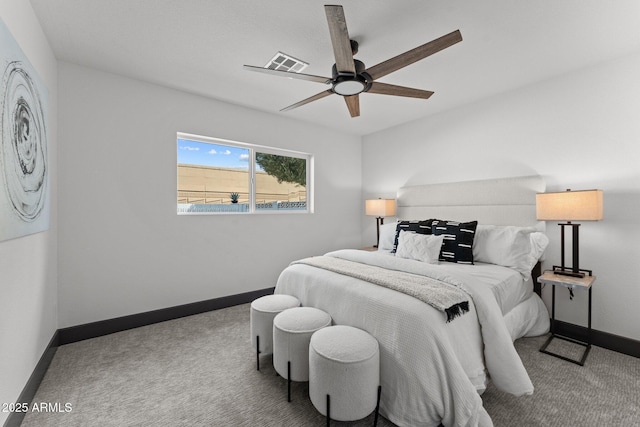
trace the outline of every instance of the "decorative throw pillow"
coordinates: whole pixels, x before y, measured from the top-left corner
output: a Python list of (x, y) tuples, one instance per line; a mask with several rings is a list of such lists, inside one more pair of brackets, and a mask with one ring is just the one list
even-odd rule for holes
[(476, 229), (478, 222), (476, 221), (462, 223), (454, 221), (434, 220), (432, 224), (432, 234), (437, 235), (443, 235), (444, 239), (439, 259), (440, 261), (444, 261), (458, 263), (473, 264), (473, 243)]
[(380, 236), (378, 244), (378, 250), (384, 250), (389, 251), (393, 250), (394, 246), (395, 237), (396, 233), (397, 223), (393, 222), (394, 223), (387, 223), (380, 225)]
[(408, 231), (412, 231), (416, 233), (423, 234), (432, 234), (432, 228), (431, 226), (434, 219), (429, 219), (427, 220), (422, 220), (398, 221), (397, 224), (394, 242), (393, 247), (391, 253), (395, 253), (397, 249), (399, 234), (401, 230)]
[(437, 236), (425, 234), (419, 234), (415, 232), (401, 230), (399, 236), (396, 257), (415, 260), (430, 263), (436, 263), (438, 262), (444, 236)]

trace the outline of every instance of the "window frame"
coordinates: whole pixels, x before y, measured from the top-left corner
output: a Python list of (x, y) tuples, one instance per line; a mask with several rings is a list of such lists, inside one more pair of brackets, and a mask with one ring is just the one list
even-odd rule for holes
[[(260, 215), (267, 214), (310, 214), (314, 213), (314, 190), (313, 186), (314, 166), (314, 155), (310, 153), (237, 141), (213, 137), (192, 134), (181, 132), (177, 132), (176, 137), (176, 194), (177, 196), (179, 180), (178, 173), (177, 149), (178, 139), (189, 140), (196, 142), (223, 145), (249, 150), (249, 166), (248, 170), (249, 178), (249, 210), (244, 212), (181, 212), (176, 208), (177, 215), (239, 215), (256, 214)], [(275, 155), (305, 159), (306, 161), (306, 209), (302, 210), (290, 209), (292, 210), (282, 210), (256, 209), (256, 152)]]

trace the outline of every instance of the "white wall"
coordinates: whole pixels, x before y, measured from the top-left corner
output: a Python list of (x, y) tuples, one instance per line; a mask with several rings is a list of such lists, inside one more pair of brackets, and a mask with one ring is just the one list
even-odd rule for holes
[[(22, 0), (0, 0), (0, 17), (8, 28), (48, 89), (49, 109), (48, 134), (48, 147), (50, 171), (51, 211), (51, 226), (47, 231), (7, 241), (0, 242), (0, 403), (15, 402), (57, 328), (57, 293), (56, 289), (57, 273), (57, 213), (57, 63), (32, 9), (30, 3)], [(0, 425), (4, 423), (9, 414), (0, 411)]]
[[(275, 115), (259, 112), (64, 62), (59, 64), (60, 110), (60, 194), (59, 279), (60, 327), (64, 327), (275, 286), (280, 270), (295, 259), (343, 247), (358, 247), (361, 243), (361, 141), (359, 137), (349, 136)], [(308, 215), (256, 215), (176, 216), (176, 135), (178, 131), (308, 152), (315, 156), (315, 213)]]
[[(363, 140), (363, 197), (393, 197), (397, 188), (406, 185), (539, 174), (546, 179), (548, 191), (555, 191), (599, 188), (604, 190), (605, 218), (602, 222), (584, 222), (580, 228), (581, 267), (593, 269), (597, 278), (593, 291), (593, 328), (633, 339), (640, 340), (640, 287), (637, 282), (640, 275), (640, 228), (637, 221), (640, 215), (640, 60), (640, 53), (566, 75), (425, 119), (367, 136)], [(565, 289), (557, 293), (556, 318), (586, 327), (587, 292), (579, 292), (571, 302)], [(559, 227), (551, 222), (547, 224), (547, 233), (551, 240), (545, 268), (559, 263)], [(374, 222), (363, 218), (363, 236), (375, 236)], [(550, 289), (544, 291), (545, 302), (550, 306)]]

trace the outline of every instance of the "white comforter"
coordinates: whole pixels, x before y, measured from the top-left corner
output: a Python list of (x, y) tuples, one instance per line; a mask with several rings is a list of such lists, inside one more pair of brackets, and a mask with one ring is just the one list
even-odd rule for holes
[(480, 395), (485, 365), (492, 380), (499, 389), (515, 395), (532, 394), (533, 386), (514, 347), (497, 302), (490, 287), (479, 285), (477, 280), (462, 270), (397, 258), (383, 254), (354, 250), (341, 250), (326, 255), (378, 266), (423, 275), (452, 284), (463, 286), (472, 297), (469, 312), (447, 324), (443, 313), (412, 297), (350, 277), (302, 264), (291, 265), (280, 274), (275, 292), (293, 295), (299, 298), (303, 305), (317, 307), (329, 313), (335, 324), (351, 325), (367, 331), (379, 341), (381, 352), (382, 413), (399, 426), (437, 426), (440, 422), (445, 426), (491, 426), (492, 422), (483, 407)]

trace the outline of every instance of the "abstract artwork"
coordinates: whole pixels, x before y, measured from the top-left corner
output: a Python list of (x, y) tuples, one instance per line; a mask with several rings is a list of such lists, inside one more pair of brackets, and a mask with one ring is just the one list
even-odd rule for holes
[(47, 118), (48, 94), (46, 88), (2, 20), (0, 20), (0, 71), (2, 78), (0, 85), (0, 241), (14, 238), (43, 231), (49, 228), (50, 205), (49, 184), (49, 166), (47, 152)]

